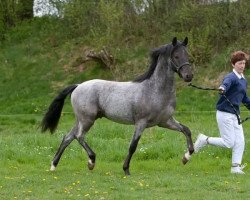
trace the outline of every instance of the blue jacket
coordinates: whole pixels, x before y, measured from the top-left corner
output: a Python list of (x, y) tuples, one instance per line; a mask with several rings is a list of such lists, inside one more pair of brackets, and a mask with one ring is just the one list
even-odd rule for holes
[[(250, 111), (250, 98), (248, 98), (246, 93), (247, 89), (247, 83), (246, 79), (242, 78), (240, 79), (234, 72), (230, 72), (232, 73), (227, 74), (224, 78), (221, 85), (225, 90), (225, 95), (230, 101), (233, 105), (238, 114), (240, 114), (240, 110), (239, 108), (241, 103), (243, 103)], [(230, 104), (225, 98), (222, 94), (220, 97), (217, 103), (216, 108), (217, 110), (235, 114), (234, 110)]]

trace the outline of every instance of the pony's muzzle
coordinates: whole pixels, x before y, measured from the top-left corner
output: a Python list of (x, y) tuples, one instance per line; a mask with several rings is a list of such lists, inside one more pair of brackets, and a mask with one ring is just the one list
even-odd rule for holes
[(190, 74), (185, 74), (183, 78), (185, 82), (191, 82), (193, 78), (193, 74), (192, 73)]
[(190, 64), (186, 64), (184, 65), (179, 69), (178, 73), (181, 78), (186, 82), (191, 82), (193, 78), (193, 75)]
[(193, 78), (193, 73), (179, 73), (179, 76), (186, 82), (191, 82)]

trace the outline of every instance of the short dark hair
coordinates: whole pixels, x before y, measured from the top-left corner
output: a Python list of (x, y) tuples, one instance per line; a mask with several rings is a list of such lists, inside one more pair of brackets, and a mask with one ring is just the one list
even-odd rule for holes
[(232, 53), (231, 56), (231, 63), (234, 65), (236, 62), (244, 60), (247, 61), (247, 57), (245, 53), (242, 51), (236, 51)]

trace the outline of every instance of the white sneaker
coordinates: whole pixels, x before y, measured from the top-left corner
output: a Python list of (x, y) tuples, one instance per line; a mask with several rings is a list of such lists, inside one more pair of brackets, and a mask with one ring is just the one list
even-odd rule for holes
[(246, 164), (242, 165), (240, 167), (240, 165), (233, 167), (231, 167), (231, 173), (234, 174), (246, 174), (242, 171), (246, 166)]
[(196, 153), (200, 151), (201, 149), (202, 148), (206, 145), (208, 144), (207, 139), (208, 137), (207, 136), (203, 134), (199, 134), (195, 143), (194, 144), (194, 152)]

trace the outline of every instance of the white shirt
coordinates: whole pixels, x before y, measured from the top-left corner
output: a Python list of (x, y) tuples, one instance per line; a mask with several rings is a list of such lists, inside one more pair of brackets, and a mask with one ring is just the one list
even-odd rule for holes
[(245, 79), (244, 75), (243, 74), (239, 74), (234, 68), (233, 71), (239, 79), (244, 78)]

